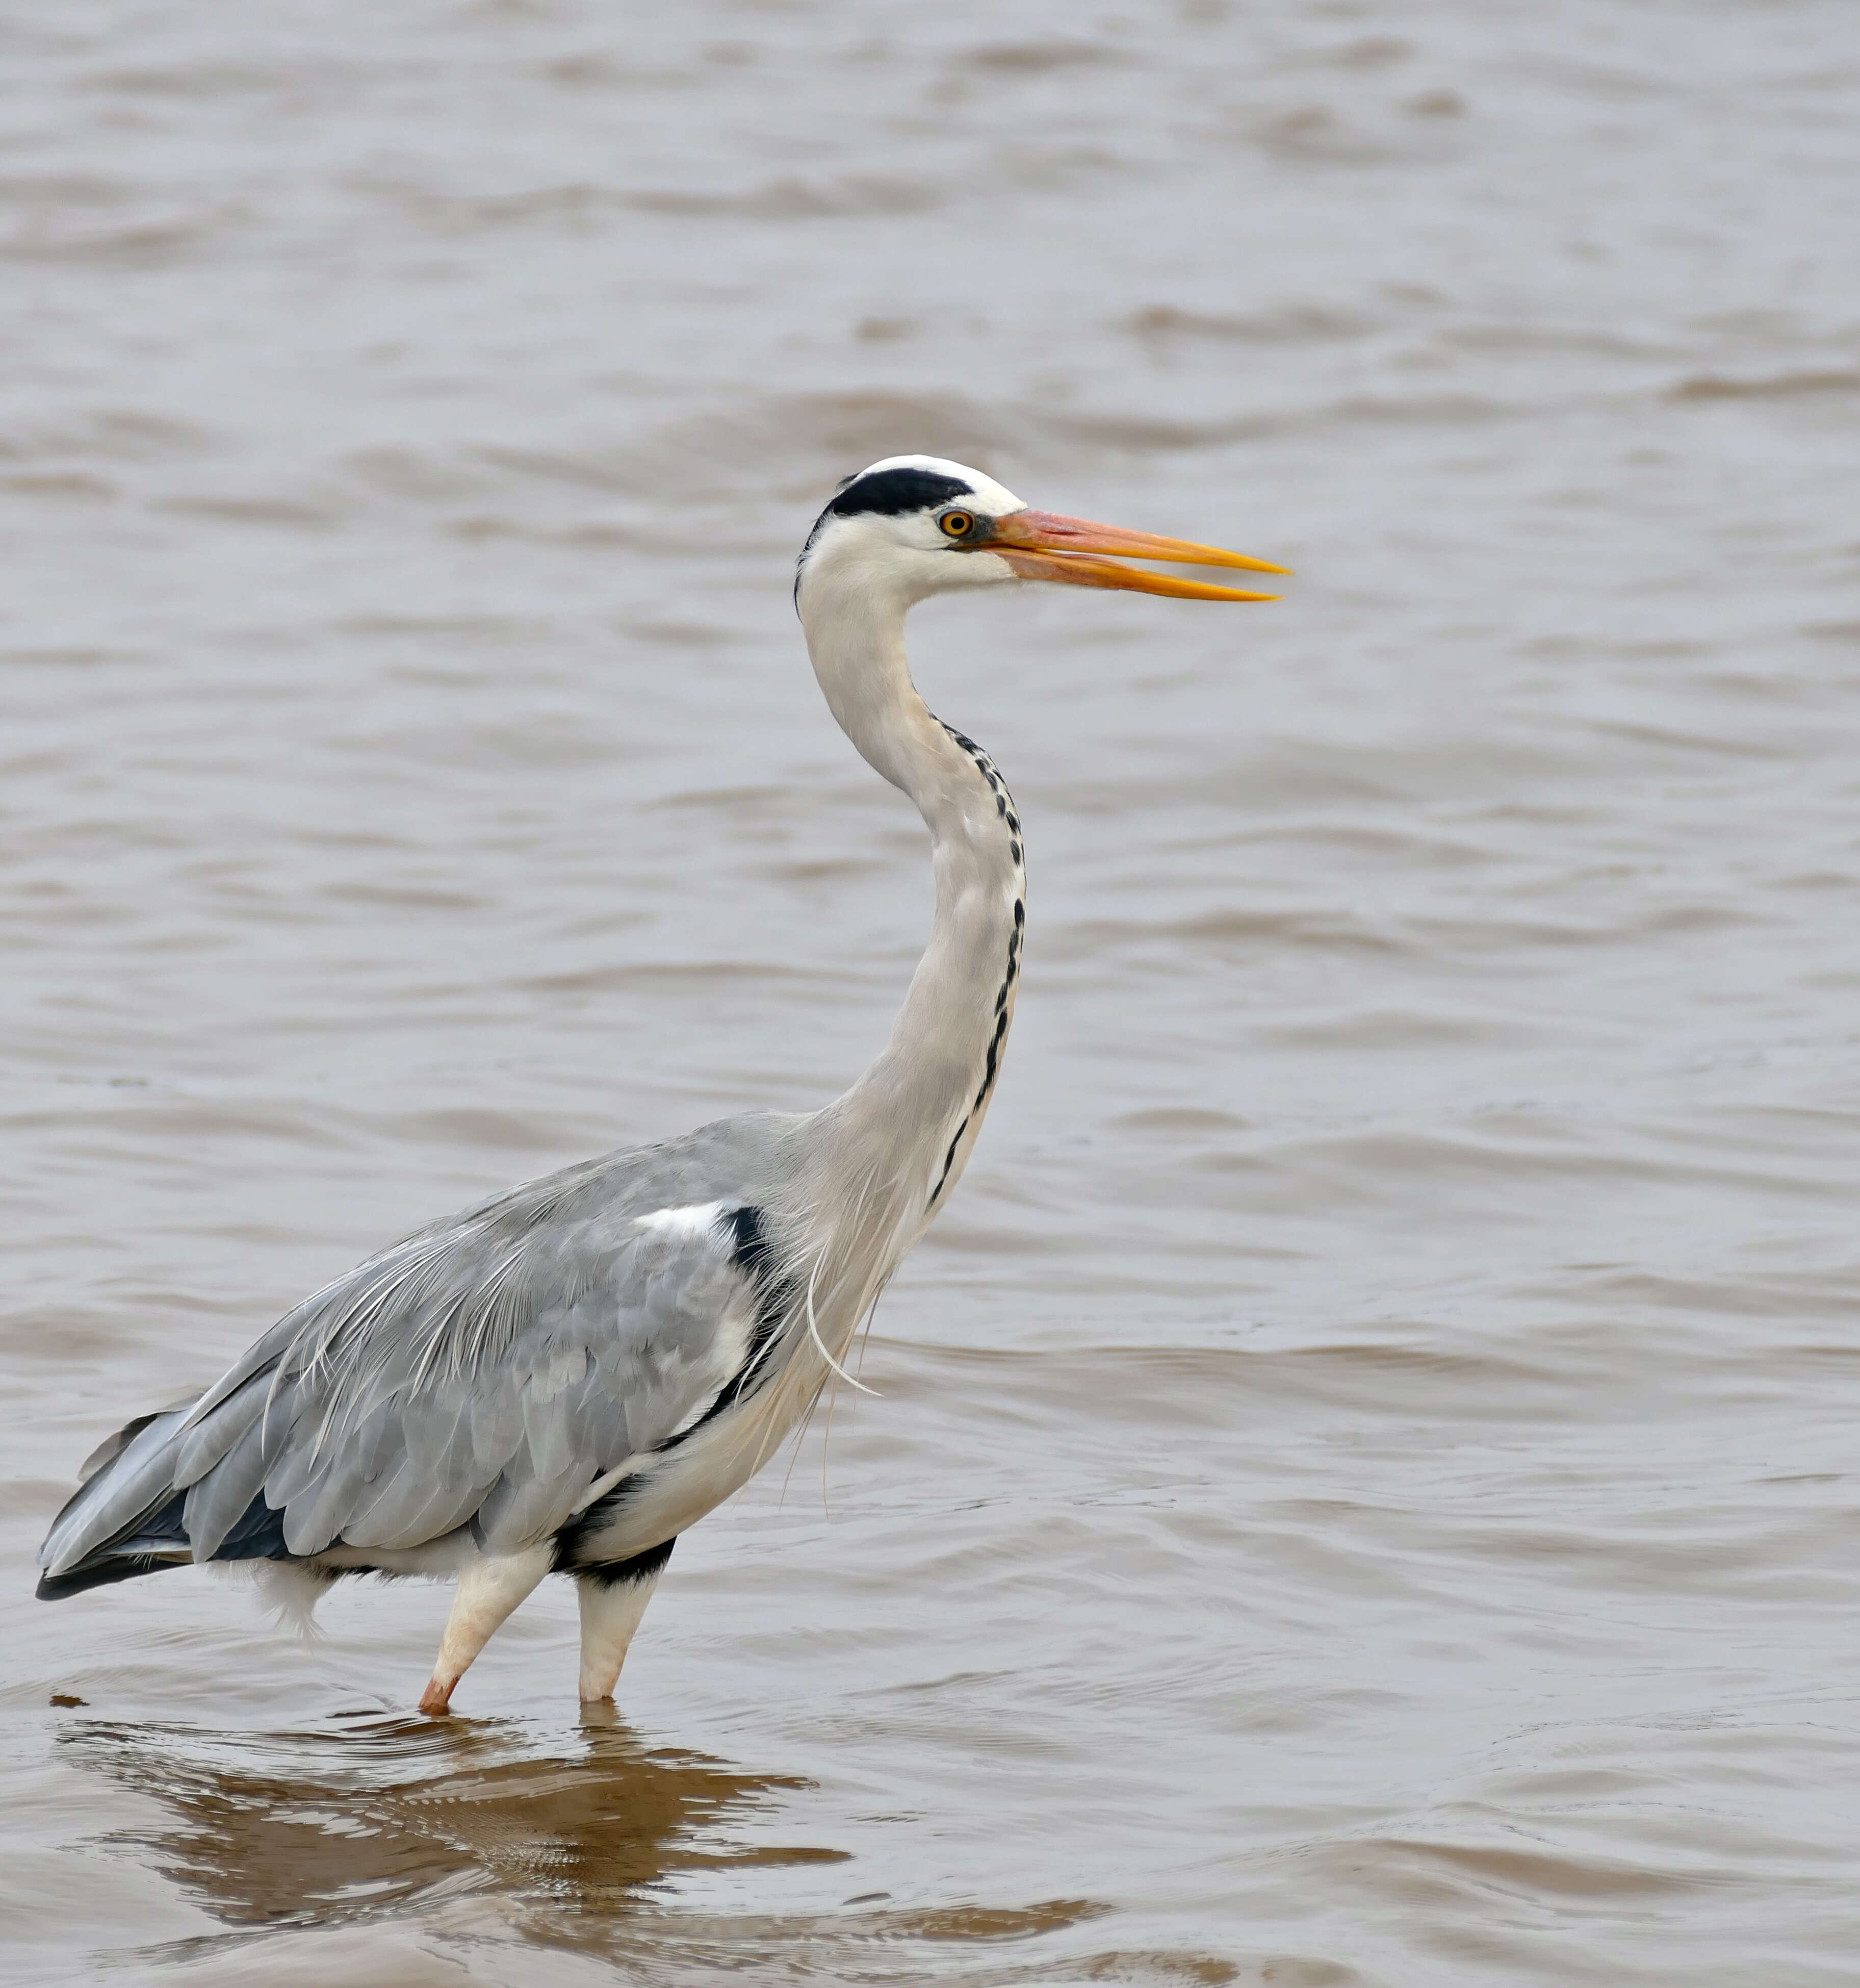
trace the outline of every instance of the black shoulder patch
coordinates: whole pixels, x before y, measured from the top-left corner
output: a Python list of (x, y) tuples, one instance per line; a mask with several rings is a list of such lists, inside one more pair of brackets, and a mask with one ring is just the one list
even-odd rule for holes
[(855, 478), (829, 500), (825, 512), (844, 517), (864, 514), (900, 515), (930, 509), (974, 493), (962, 479), (916, 468), (898, 467)]
[(792, 1277), (785, 1277), (764, 1227), (762, 1210), (751, 1205), (738, 1207), (726, 1218), (734, 1232), (733, 1261), (749, 1280), (755, 1296), (756, 1317), (743, 1364), (695, 1423), (660, 1445), (661, 1452), (675, 1448), (740, 1400), (759, 1376), (765, 1354), (802, 1299), (802, 1291)]

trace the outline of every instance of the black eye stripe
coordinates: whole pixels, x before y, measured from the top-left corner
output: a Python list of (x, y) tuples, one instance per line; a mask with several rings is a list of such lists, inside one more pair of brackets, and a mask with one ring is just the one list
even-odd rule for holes
[[(902, 466), (889, 469), (863, 473), (845, 479), (815, 522), (796, 563), (794, 595), (798, 610), (802, 576), (808, 558), (824, 527), (835, 517), (851, 518), (862, 515), (902, 516), (917, 512), (928, 512), (977, 494), (968, 482), (933, 471)], [(981, 543), (986, 534), (977, 521), (961, 537), (964, 542)]]
[(899, 515), (927, 509), (972, 494), (968, 484), (940, 473), (912, 468), (900, 468), (857, 476), (829, 502), (827, 512), (846, 517), (862, 514)]

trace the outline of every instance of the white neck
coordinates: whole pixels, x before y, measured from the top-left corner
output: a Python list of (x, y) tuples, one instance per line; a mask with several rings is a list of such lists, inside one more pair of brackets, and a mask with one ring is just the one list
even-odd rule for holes
[(823, 1205), (855, 1208), (880, 1283), (952, 1191), (975, 1141), (999, 1068), (1018, 988), (1025, 915), (1025, 880), (1019, 821), (1011, 800), (986, 754), (943, 725), (926, 708), (909, 675), (902, 626), (909, 600), (874, 589), (803, 583), (799, 603), (813, 666), (832, 714), (868, 763), (914, 801), (930, 832), (936, 904), (930, 937), (883, 1050), (851, 1088), (820, 1115)]

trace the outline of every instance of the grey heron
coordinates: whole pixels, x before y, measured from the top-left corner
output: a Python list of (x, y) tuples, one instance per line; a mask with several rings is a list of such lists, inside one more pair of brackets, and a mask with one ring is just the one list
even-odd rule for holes
[(929, 830), (935, 891), (932, 931), (885, 1047), (843, 1096), (808, 1115), (740, 1114), (657, 1145), (614, 1152), (514, 1188), (395, 1242), (291, 1310), (204, 1392), (133, 1419), (93, 1452), (41, 1550), (39, 1595), (54, 1599), (187, 1563), (265, 1562), (309, 1598), (349, 1572), (453, 1575), (457, 1587), (421, 1709), (437, 1714), (491, 1635), (549, 1572), (568, 1574), (579, 1588), (581, 1698), (606, 1699), (677, 1535), (744, 1483), (817, 1399), (895, 1269), (954, 1188), (981, 1131), (1014, 1012), (1026, 919), (1021, 820), (989, 755), (928, 710), (911, 681), (903, 637), (907, 610), (933, 593), (1035, 580), (1220, 601), (1275, 597), (1120, 564), (1119, 556), (1278, 573), (1287, 570), (1220, 549), (1035, 511), (987, 475), (940, 458), (887, 458), (846, 481), (822, 510), (799, 556), (793, 595), (815, 673), (832, 715), (866, 762), (916, 803)]

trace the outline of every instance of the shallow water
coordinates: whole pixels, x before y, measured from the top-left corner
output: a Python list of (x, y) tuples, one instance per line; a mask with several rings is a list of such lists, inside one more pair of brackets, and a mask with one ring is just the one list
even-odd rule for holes
[[(1848, 5), (1191, 4), (1103, 15), (1030, 0), (1014, 9), (695, 5), (626, 20), (587, 4), (15, 10), (1, 33), (15, 92), (0, 157), (0, 510), (14, 553), (0, 621), (0, 1113), (9, 1625), (0, 1719), (9, 1981), (703, 1982), (1819, 1985), (1860, 1980), (1860, 1570), (1855, 1555), (1860, 942), (1860, 284), (1852, 249), (1860, 64)], [(444, 1726), (410, 1719), (447, 1598), (423, 1584), (338, 1594), (314, 1650), (272, 1635), (239, 1584), (186, 1572), (44, 1608), (23, 1599), (42, 1526), (102, 1432), (214, 1374), (294, 1299), (390, 1236), (515, 1178), (742, 1107), (817, 1104), (882, 1040), (928, 911), (920, 830), (838, 738), (812, 688), (786, 595), (792, 554), (832, 482), (878, 455), (920, 448), (979, 462), (1035, 504), (1232, 544), (1300, 569), (1285, 604), (1243, 611), (1047, 590), (922, 610), (913, 648), (930, 702), (995, 753), (1027, 820), (1033, 889), (1025, 992), (1000, 1097), (960, 1195), (886, 1298), (857, 1399), (682, 1543), (627, 1668), (619, 1723), (576, 1725), (571, 1596), (545, 1591), (490, 1648)]]

